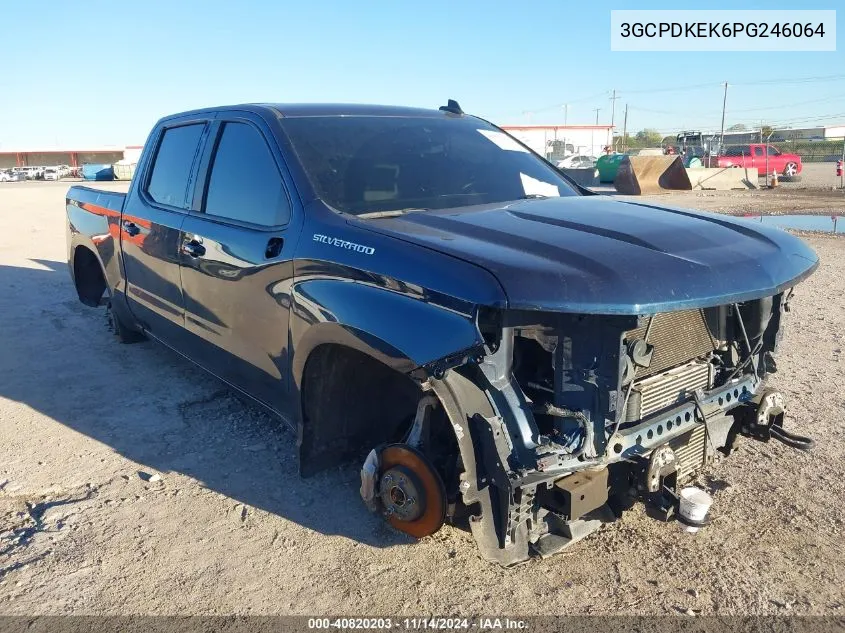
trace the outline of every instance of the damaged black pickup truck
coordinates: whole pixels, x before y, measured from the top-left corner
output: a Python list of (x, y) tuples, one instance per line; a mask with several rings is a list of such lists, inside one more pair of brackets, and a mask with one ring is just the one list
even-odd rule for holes
[(719, 451), (728, 455), (742, 435), (806, 448), (810, 441), (783, 429), (783, 395), (766, 388), (793, 287), (817, 267), (816, 253), (790, 234), (737, 219), (591, 195), (505, 132), (451, 104), (438, 110), (352, 105), (246, 105), (195, 111), (165, 118), (151, 132), (127, 195), (74, 186), (67, 195), (68, 261), (79, 297), (88, 306), (106, 305), (113, 331), (124, 343), (147, 336), (167, 345), (265, 406), (297, 430), (302, 475), (352, 460), (362, 466), (362, 497), (397, 528), (418, 538), (435, 532), (448, 520), (469, 526), (485, 558), (506, 565), (559, 551), (640, 498), (672, 512), (679, 490)]

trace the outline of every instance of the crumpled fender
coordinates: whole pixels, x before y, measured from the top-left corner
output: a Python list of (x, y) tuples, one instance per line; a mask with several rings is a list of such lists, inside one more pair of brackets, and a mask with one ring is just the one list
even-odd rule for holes
[(457, 355), (461, 356), (484, 344), (474, 320), (474, 309), (466, 305), (463, 311), (395, 290), (344, 280), (318, 278), (294, 284), (291, 326), (292, 346), (292, 373), (296, 387), (300, 389), (303, 372), (309, 355), (318, 346), (329, 343), (340, 344), (363, 352), (399, 371), (408, 373), (420, 367), (437, 364)]

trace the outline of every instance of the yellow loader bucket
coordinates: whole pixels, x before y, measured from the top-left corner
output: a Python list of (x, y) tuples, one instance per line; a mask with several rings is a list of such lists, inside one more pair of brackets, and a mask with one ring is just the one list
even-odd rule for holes
[(634, 195), (644, 195), (658, 193), (668, 190), (691, 190), (692, 186), (680, 156), (627, 156), (620, 164), (614, 181), (614, 185), (617, 191), (623, 194)]

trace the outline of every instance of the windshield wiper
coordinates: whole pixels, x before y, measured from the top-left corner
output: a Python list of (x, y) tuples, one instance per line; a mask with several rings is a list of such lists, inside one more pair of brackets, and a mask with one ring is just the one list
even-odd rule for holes
[(537, 194), (531, 193), (533, 194), (527, 194), (521, 197), (520, 199), (548, 199), (546, 198), (550, 197), (542, 194)]
[(373, 219), (397, 217), (408, 213), (428, 210), (421, 208), (407, 208), (403, 209), (363, 213), (357, 215), (358, 218), (367, 219)]

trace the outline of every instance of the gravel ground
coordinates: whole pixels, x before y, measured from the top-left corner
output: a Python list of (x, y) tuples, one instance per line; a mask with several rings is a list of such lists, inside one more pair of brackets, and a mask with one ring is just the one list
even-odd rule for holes
[[(820, 162), (816, 163), (804, 163), (802, 169), (798, 182), (791, 182), (783, 181), (782, 184), (786, 189), (800, 189), (813, 188), (824, 189), (837, 188), (842, 186), (841, 178), (837, 177), (835, 172), (836, 166), (836, 162)], [(761, 184), (766, 182), (761, 178)]]
[(786, 427), (815, 436), (819, 445), (811, 454), (746, 440), (738, 453), (707, 471), (700, 480), (715, 496), (715, 523), (695, 536), (647, 517), (640, 506), (560, 556), (506, 570), (480, 560), (470, 534), (451, 527), (416, 543), (396, 533), (366, 511), (358, 500), (356, 468), (338, 468), (305, 481), (296, 477), (295, 438), (267, 415), (235, 398), (230, 391), (180, 357), (152, 343), (121, 347), (105, 330), (103, 313), (78, 304), (65, 265), (63, 183), (0, 185), (0, 383), (0, 614), (468, 614), (845, 614), (845, 529), (841, 505), (845, 497), (845, 377), (842, 352), (845, 327), (845, 239), (830, 237), (807, 238), (821, 256), (821, 268), (796, 292), (774, 384), (786, 391), (790, 406)]
[(765, 179), (759, 179), (760, 189), (744, 191), (673, 191), (651, 196), (624, 196), (617, 194), (611, 185), (601, 185), (595, 189), (599, 193), (641, 201), (646, 200), (669, 206), (687, 207), (735, 215), (758, 214), (818, 214), (822, 215), (839, 214), (845, 212), (845, 188), (839, 187), (839, 180), (835, 175), (835, 163), (813, 163), (805, 165), (800, 182), (783, 182), (775, 189), (765, 189)]
[(618, 197), (649, 201), (669, 206), (687, 207), (736, 215), (758, 214), (773, 215), (796, 214), (840, 215), (845, 214), (845, 190), (841, 189), (831, 190), (807, 188), (791, 188), (781, 187), (774, 190), (762, 189), (738, 192), (734, 191), (682, 191), (643, 197), (623, 196)]

